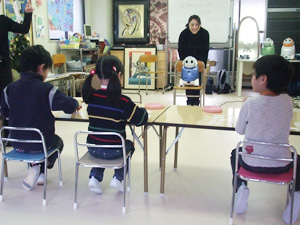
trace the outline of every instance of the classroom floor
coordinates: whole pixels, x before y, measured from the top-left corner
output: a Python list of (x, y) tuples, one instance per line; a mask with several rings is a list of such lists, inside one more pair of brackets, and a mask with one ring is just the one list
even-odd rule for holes
[[(144, 196), (143, 185), (143, 153), (137, 145), (132, 161), (131, 191), (128, 195), (127, 202), (127, 213), (122, 214), (122, 195), (109, 186), (113, 171), (107, 170), (102, 184), (103, 194), (97, 195), (90, 192), (88, 186), (88, 179), (89, 169), (80, 168), (79, 181), (78, 209), (73, 209), (75, 164), (73, 142), (73, 135), (77, 130), (87, 130), (87, 123), (77, 122), (62, 122), (56, 121), (56, 133), (64, 139), (65, 146), (62, 156), (62, 165), (64, 185), (59, 188), (57, 167), (49, 171), (48, 176), (47, 206), (42, 206), (43, 187), (39, 186), (29, 192), (22, 189), (22, 182), (26, 174), (27, 168), (25, 164), (8, 162), (9, 178), (5, 180), (4, 191), (4, 201), (0, 203), (0, 225), (20, 224), (24, 225), (41, 224), (47, 225), (58, 224), (113, 224), (136, 225), (170, 224), (175, 225), (187, 224), (196, 225), (228, 225), (230, 211), (232, 190), (231, 183), (230, 152), (243, 137), (232, 131), (222, 131), (198, 129), (185, 129), (179, 144), (179, 158), (177, 171), (173, 171), (173, 161), (174, 151), (170, 151), (167, 157), (165, 191), (164, 197), (160, 195), (160, 173), (158, 159), (158, 139), (152, 128), (149, 132), (149, 194)], [(247, 213), (243, 215), (234, 215), (234, 224), (245, 225), (284, 225), (281, 215), (285, 207), (286, 186), (253, 183), (249, 183), (250, 193)], [(228, 101), (225, 105), (234, 104), (241, 105), (241, 101), (244, 97), (255, 94), (249, 89), (245, 89), (242, 97), (237, 97), (235, 93), (219, 95), (206, 95), (206, 105), (220, 105)], [(162, 102), (167, 105), (172, 104), (172, 92), (164, 93), (153, 91), (147, 97), (143, 92), (143, 103), (152, 102)], [(290, 141), (300, 152), (299, 137), (290, 136)], [(168, 145), (174, 136), (175, 130), (171, 128), (168, 132)], [(185, 98), (178, 99), (178, 104), (185, 104)], [(127, 130), (128, 138), (132, 137)], [(300, 218), (295, 224), (300, 224)], [(138, 127), (136, 132), (141, 132)]]

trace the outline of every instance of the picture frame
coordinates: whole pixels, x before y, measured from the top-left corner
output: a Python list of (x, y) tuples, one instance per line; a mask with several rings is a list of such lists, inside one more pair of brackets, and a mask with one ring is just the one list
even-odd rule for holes
[[(156, 55), (156, 48), (154, 47), (137, 47), (133, 48), (129, 47), (125, 47), (124, 50), (124, 89), (138, 89), (139, 85), (138, 83), (139, 57), (142, 55), (148, 54), (152, 55)], [(146, 79), (147, 78), (145, 77), (150, 75), (142, 72), (145, 71), (155, 71), (155, 63), (149, 63), (147, 66), (147, 63), (143, 63), (142, 67), (142, 71), (140, 81), (140, 89), (146, 89), (146, 80), (148, 81), (148, 89), (150, 90), (154, 90), (155, 88), (155, 79)]]
[(113, 0), (113, 36), (114, 44), (125, 44), (130, 45), (145, 44), (149, 43), (150, 33), (149, 35), (150, 23), (149, 0)]

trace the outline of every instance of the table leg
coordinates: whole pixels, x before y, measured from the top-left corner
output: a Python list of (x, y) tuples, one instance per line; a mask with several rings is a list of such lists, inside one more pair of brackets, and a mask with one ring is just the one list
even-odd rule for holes
[[(178, 144), (179, 140), (178, 140), (175, 145), (174, 161), (174, 170), (178, 169), (177, 168), (178, 153)], [(175, 138), (178, 136), (179, 127), (176, 127)]]
[(160, 144), (159, 149), (159, 167), (161, 170), (161, 156), (163, 147), (163, 143), (162, 130), (162, 126), (159, 126), (159, 134), (161, 138), (160, 137), (159, 146)]
[(144, 194), (147, 194), (148, 192), (148, 157), (147, 140), (147, 131), (148, 129), (146, 124), (144, 127)]
[(242, 61), (238, 61), (237, 64), (237, 82), (236, 86), (237, 90), (237, 96), (239, 96), (240, 98), (241, 94), (242, 88), (243, 70), (243, 63)]
[(7, 161), (4, 161), (4, 173), (5, 177), (8, 177), (8, 172), (7, 165)]
[(166, 156), (166, 152), (167, 130), (168, 127), (166, 126), (164, 126), (163, 133), (163, 147), (161, 157), (161, 179), (160, 194), (163, 195), (164, 193), (165, 176)]

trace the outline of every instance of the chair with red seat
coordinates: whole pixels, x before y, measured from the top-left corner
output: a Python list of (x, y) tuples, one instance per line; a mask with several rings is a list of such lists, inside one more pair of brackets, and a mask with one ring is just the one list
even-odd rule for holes
[[(234, 179), (232, 199), (231, 212), (229, 222), (229, 224), (233, 224), (233, 215), (237, 185), (237, 179), (239, 178), (246, 181), (251, 181), (284, 185), (288, 185), (287, 191), (287, 195), (286, 206), (289, 202), (289, 193), (291, 197), (290, 224), (292, 224), (293, 209), (294, 203), (294, 197), (296, 177), (297, 159), (297, 153), (296, 149), (292, 146), (288, 144), (279, 144), (262, 142), (250, 141), (245, 140), (239, 142), (236, 147), (236, 157), (235, 166)], [(277, 161), (288, 162), (293, 163), (293, 167), (286, 172), (278, 174), (266, 173), (262, 173), (252, 172), (247, 170), (243, 167), (238, 164), (240, 156), (246, 157), (250, 157), (259, 159)], [(263, 156), (261, 155), (249, 154), (246, 152), (240, 152), (239, 148), (244, 145), (260, 145), (274, 147), (279, 148), (277, 147), (284, 148), (289, 148), (293, 154), (293, 158), (284, 158)]]

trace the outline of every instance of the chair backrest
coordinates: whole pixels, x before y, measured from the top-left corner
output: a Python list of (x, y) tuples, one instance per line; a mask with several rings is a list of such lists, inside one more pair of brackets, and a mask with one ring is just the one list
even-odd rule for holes
[(141, 55), (139, 59), (140, 59), (140, 63), (147, 62), (157, 62), (158, 60), (157, 55)]
[[(39, 129), (35, 128), (19, 127), (13, 127), (5, 126), (0, 129), (1, 144), (2, 152), (3, 155), (6, 154), (5, 143), (6, 142), (28, 143), (33, 144), (40, 144), (42, 149), (43, 149), (45, 156), (47, 156), (47, 150), (43, 134), (42, 133)], [(4, 130), (11, 131), (18, 131), (20, 136), (21, 133), (25, 133), (24, 134), (29, 132), (36, 133), (37, 137), (39, 137), (40, 138), (25, 139), (21, 139), (9, 137), (4, 137)]]
[[(74, 140), (75, 154), (76, 162), (79, 162), (80, 158), (79, 149), (80, 146), (86, 147), (85, 149), (85, 151), (87, 147), (96, 148), (105, 148), (109, 149), (110, 148), (112, 149), (121, 148), (123, 152), (123, 156), (124, 166), (126, 166), (126, 154), (125, 141), (123, 137), (118, 133), (114, 132), (103, 132), (85, 131), (77, 131), (74, 136)], [(97, 136), (98, 138), (100, 137), (105, 140), (105, 136), (116, 136), (121, 140), (121, 144), (117, 145), (108, 145), (110, 144), (104, 145), (100, 145), (88, 143), (86, 141), (86, 137), (89, 135)]]
[[(182, 71), (183, 62), (182, 60), (178, 60), (177, 62), (176, 60), (175, 67), (175, 84), (177, 84), (178, 73)], [(203, 62), (198, 60), (197, 63), (198, 61), (198, 66), (199, 72), (202, 72), (200, 73), (204, 72), (205, 68), (205, 66)], [(203, 82), (203, 79), (201, 79), (201, 82)]]
[[(251, 141), (245, 140), (238, 143), (236, 149), (236, 159), (235, 172), (238, 172), (238, 160), (240, 156), (247, 157), (270, 161), (291, 162), (293, 163), (293, 179), (296, 179), (297, 158), (297, 152), (295, 148), (291, 145), (287, 144), (271, 143), (265, 142)], [(251, 146), (254, 146), (252, 145), (257, 146), (259, 145), (267, 147), (272, 147), (277, 148), (273, 151), (279, 150), (282, 148), (289, 148), (293, 153), (293, 157), (291, 158), (284, 158), (269, 156), (254, 154), (252, 154), (252, 151)], [(250, 153), (244, 152), (239, 152), (239, 148), (244, 145), (251, 147), (248, 149)]]
[(63, 54), (54, 54), (52, 57), (53, 65), (53, 69), (52, 67), (53, 71), (55, 68), (61, 68), (62, 66), (63, 70), (63, 73), (67, 72), (66, 71), (66, 56)]

